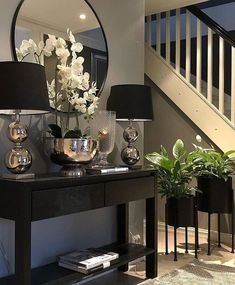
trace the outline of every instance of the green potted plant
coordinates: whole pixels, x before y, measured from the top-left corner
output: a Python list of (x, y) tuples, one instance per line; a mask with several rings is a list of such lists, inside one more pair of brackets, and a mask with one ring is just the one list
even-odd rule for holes
[[(233, 205), (234, 201), (233, 197), (232, 180), (231, 175), (235, 169), (235, 157), (230, 156), (235, 153), (235, 150), (230, 150), (226, 152), (217, 151), (212, 145), (210, 148), (204, 148), (194, 144), (194, 150), (187, 157), (187, 163), (192, 164), (193, 166), (193, 174), (197, 179), (197, 186), (200, 191), (197, 195), (197, 210), (209, 213), (208, 214), (208, 255), (210, 255), (210, 236), (211, 214), (215, 213), (218, 214), (218, 246), (220, 246), (220, 214), (225, 213), (232, 213), (232, 254), (234, 251), (234, 229), (233, 222), (234, 216)], [(199, 143), (201, 142), (201, 138), (198, 134), (196, 138)]]
[(152, 166), (158, 170), (158, 177), (157, 177), (159, 193), (166, 197), (166, 204), (168, 220), (168, 224), (173, 226), (180, 227), (194, 226), (194, 195), (197, 190), (195, 187), (191, 187), (189, 184), (192, 179), (192, 174), (193, 168), (191, 163), (188, 163), (187, 157), (187, 153), (185, 149), (184, 144), (182, 140), (178, 139), (175, 143), (173, 147), (172, 154), (172, 159), (166, 150), (162, 145), (159, 153), (155, 152), (148, 154), (144, 157), (152, 164)]
[[(204, 148), (200, 146), (194, 144), (194, 150), (187, 157), (187, 163), (193, 166), (193, 175), (197, 178), (198, 188), (201, 192), (197, 196), (197, 205), (199, 210), (210, 213), (231, 213), (232, 209), (233, 192), (232, 187), (232, 179), (230, 175), (235, 171), (235, 157), (230, 156), (235, 153), (235, 150), (230, 150), (226, 152), (217, 151), (212, 145), (210, 148)], [(201, 143), (200, 135), (195, 138)]]
[(195, 227), (195, 258), (197, 258), (197, 219), (195, 203), (195, 193), (197, 189), (189, 185), (192, 179), (192, 174), (193, 168), (191, 163), (188, 163), (186, 151), (182, 140), (178, 139), (173, 146), (172, 154), (171, 157), (163, 146), (160, 147), (160, 153), (154, 152), (146, 155), (145, 158), (151, 162), (152, 166), (158, 170), (157, 179), (159, 191), (162, 195), (162, 197), (166, 196), (165, 215), (166, 237), (166, 254), (168, 254), (168, 225), (174, 226), (174, 261), (177, 261), (177, 227), (185, 227), (186, 245), (186, 253), (188, 252), (187, 233), (187, 227)]

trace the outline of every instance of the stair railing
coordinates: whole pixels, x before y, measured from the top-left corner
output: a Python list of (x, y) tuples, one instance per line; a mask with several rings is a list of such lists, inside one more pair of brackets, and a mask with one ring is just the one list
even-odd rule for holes
[[(147, 46), (155, 47), (157, 55), (164, 57), (166, 63), (172, 66), (188, 83), (192, 85), (192, 62), (194, 62), (195, 76), (196, 78), (194, 87), (200, 93), (202, 93), (202, 70), (204, 75), (207, 86), (206, 95), (206, 101), (212, 105), (215, 99), (213, 90), (215, 89), (215, 78), (213, 78), (213, 72), (215, 65), (218, 66), (218, 81), (216, 84), (218, 91), (218, 102), (214, 106), (217, 110), (224, 118), (229, 119), (230, 123), (235, 127), (235, 41), (231, 34), (224, 29), (196, 6), (188, 6), (185, 13), (180, 13), (184, 10), (178, 9), (147, 16), (146, 39)], [(202, 47), (202, 39), (204, 35), (207, 37), (207, 64), (203, 63), (203, 56), (205, 52)], [(214, 36), (215, 34), (219, 42), (218, 47), (218, 60), (213, 53), (213, 46), (215, 42)], [(229, 93), (226, 97), (231, 102), (226, 101), (226, 107), (229, 103), (225, 113), (225, 82), (229, 89)], [(225, 74), (225, 58), (230, 61), (226, 69), (231, 69)], [(192, 52), (192, 45), (193, 39), (196, 46), (196, 50)], [(186, 48), (182, 57), (182, 44)], [(225, 54), (225, 45), (230, 54)], [(175, 19), (174, 26), (171, 20), (174, 16)], [(205, 76), (205, 70), (201, 69), (206, 66), (207, 71)], [(153, 35), (153, 27), (157, 36)], [(174, 40), (170, 41), (173, 33)], [(195, 58), (191, 57), (193, 53)], [(154, 28), (153, 24), (157, 25)], [(227, 75), (229, 73), (229, 79)]]

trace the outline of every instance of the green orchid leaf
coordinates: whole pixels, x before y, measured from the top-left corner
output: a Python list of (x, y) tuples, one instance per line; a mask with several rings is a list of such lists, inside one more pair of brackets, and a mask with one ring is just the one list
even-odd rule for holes
[(82, 138), (82, 135), (81, 130), (70, 130), (66, 132), (64, 136), (64, 138)]
[(52, 136), (54, 136), (56, 138), (62, 138), (62, 134), (61, 127), (57, 126), (59, 125), (53, 124), (49, 124), (48, 127), (50, 128), (50, 132)]

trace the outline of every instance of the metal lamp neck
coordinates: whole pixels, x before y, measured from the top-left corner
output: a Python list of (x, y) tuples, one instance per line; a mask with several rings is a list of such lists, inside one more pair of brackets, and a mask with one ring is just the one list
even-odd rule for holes
[(16, 121), (14, 122), (18, 122), (16, 123), (20, 122), (20, 110), (15, 110), (14, 114), (15, 113), (14, 117), (15, 116), (14, 120)]

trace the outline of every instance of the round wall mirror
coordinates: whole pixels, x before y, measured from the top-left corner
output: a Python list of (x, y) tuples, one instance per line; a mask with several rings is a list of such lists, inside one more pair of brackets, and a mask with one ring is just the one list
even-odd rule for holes
[[(100, 95), (102, 91), (106, 78), (108, 66), (108, 50), (106, 38), (100, 21), (91, 5), (85, 0), (26, 0), (21, 1), (15, 13), (12, 25), (12, 50), (14, 60), (17, 60), (16, 48), (19, 48), (23, 40), (33, 39), (37, 44), (42, 40), (45, 42), (49, 34), (65, 39), (68, 39), (67, 31), (68, 27), (73, 33), (77, 42), (79, 42), (83, 45), (83, 49), (79, 55), (85, 58), (83, 66), (85, 71), (89, 72), (91, 82), (95, 81), (98, 89), (97, 93)], [(46, 75), (49, 83), (55, 76), (55, 71), (57, 59), (55, 55), (48, 57), (44, 56), (43, 58), (46, 71)], [(63, 106), (62, 111), (66, 112), (69, 106)], [(24, 61), (33, 61), (32, 58), (25, 58)]]

